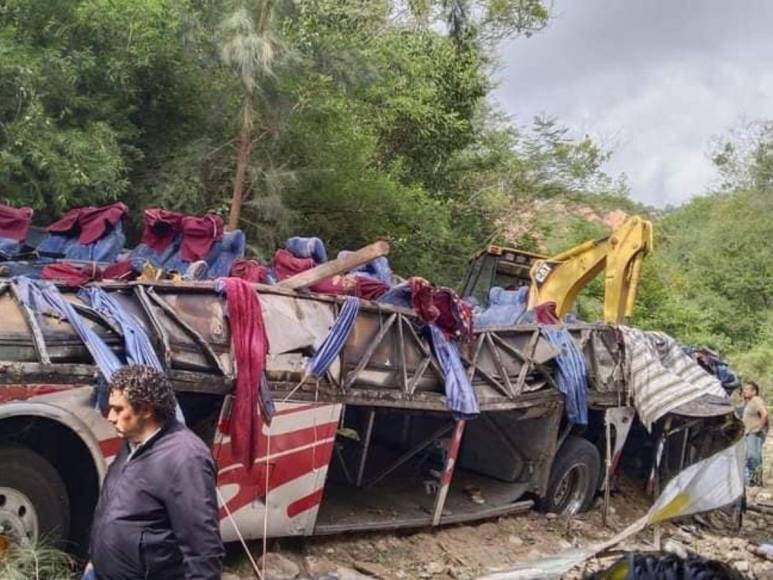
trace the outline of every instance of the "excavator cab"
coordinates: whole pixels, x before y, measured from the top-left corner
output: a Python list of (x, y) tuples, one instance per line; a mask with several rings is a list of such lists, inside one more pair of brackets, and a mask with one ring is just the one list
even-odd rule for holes
[(473, 257), (461, 288), (461, 296), (474, 298), (483, 307), (488, 306), (489, 290), (496, 285), (511, 290), (524, 286), (529, 288), (528, 308), (550, 302), (554, 303), (557, 317), (561, 319), (574, 308), (579, 292), (599, 274), (604, 273), (604, 323), (619, 324), (632, 314), (644, 257), (652, 250), (652, 223), (636, 215), (628, 218), (607, 237), (583, 243), (557, 255), (550, 257), (515, 249), (491, 245)]
[(460, 291), (461, 297), (474, 297), (478, 304), (484, 307), (488, 306), (489, 290), (496, 286), (511, 290), (524, 286), (529, 286), (531, 282), (530, 271), (533, 265), (540, 260), (547, 260), (547, 256), (513, 248), (495, 245), (490, 245), (471, 257)]

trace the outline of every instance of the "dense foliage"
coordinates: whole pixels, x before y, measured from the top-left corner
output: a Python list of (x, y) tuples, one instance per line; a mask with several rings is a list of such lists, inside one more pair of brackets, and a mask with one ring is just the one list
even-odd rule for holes
[(590, 141), (571, 142), (553, 122), (540, 122), (528, 136), (499, 122), (486, 106), (493, 43), (507, 36), (532, 33), (544, 27), (549, 13), (537, 0), (506, 2), (474, 1), (393, 3), (383, 0), (299, 0), (188, 1), (166, 0), (79, 0), (31, 2), (8, 0), (0, 6), (0, 195), (9, 202), (33, 204), (41, 224), (74, 205), (124, 199), (134, 208), (157, 204), (192, 211), (227, 211), (236, 184), (245, 201), (239, 225), (246, 230), (254, 252), (265, 255), (289, 232), (324, 236), (334, 250), (355, 247), (382, 236), (392, 241), (395, 268), (449, 282), (458, 279), (466, 257), (493, 234), (491, 223), (500, 202), (538, 188), (560, 191), (598, 183), (602, 154)]
[(755, 379), (768, 389), (773, 388), (773, 246), (770, 241), (771, 221), (773, 214), (773, 184), (769, 178), (773, 164), (773, 132), (768, 124), (748, 127), (719, 144), (714, 159), (722, 179), (720, 188), (666, 213), (657, 224), (656, 252), (645, 268), (645, 281), (636, 322), (645, 326), (664, 330), (691, 344), (704, 344), (726, 355), (745, 376)]
[[(587, 138), (576, 140), (557, 121), (542, 117), (526, 128), (514, 125), (487, 105), (497, 41), (540, 32), (550, 19), (545, 3), (538, 0), (416, 0), (396, 2), (385, 0), (6, 0), (0, 3), (0, 198), (11, 203), (32, 205), (41, 224), (73, 206), (123, 199), (134, 209), (158, 205), (195, 212), (216, 211), (226, 217), (235, 191), (245, 200), (238, 223), (247, 233), (252, 252), (265, 258), (286, 234), (319, 235), (336, 251), (386, 237), (392, 244), (392, 261), (398, 273), (423, 275), (444, 284), (458, 281), (469, 255), (487, 242), (516, 243), (533, 250), (553, 252), (605, 233), (605, 225), (587, 216), (621, 208), (657, 219), (656, 253), (647, 263), (635, 323), (672, 332), (683, 341), (708, 345), (731, 357), (746, 373), (773, 381), (773, 315), (771, 311), (771, 247), (767, 240), (773, 169), (773, 128), (762, 122), (717, 143), (714, 158), (721, 179), (718, 191), (659, 215), (628, 200), (626, 183), (603, 172), (609, 154)], [(598, 310), (601, 287), (597, 281), (586, 293), (580, 313), (591, 318)]]

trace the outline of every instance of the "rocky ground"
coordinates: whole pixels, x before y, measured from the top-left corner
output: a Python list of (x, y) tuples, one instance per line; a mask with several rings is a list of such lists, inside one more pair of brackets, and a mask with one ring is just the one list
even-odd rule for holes
[[(573, 518), (564, 518), (533, 511), (475, 524), (453, 526), (440, 529), (393, 533), (356, 534), (294, 540), (278, 540), (270, 544), (266, 565), (268, 578), (275, 580), (308, 578), (330, 580), (425, 578), (440, 579), (467, 579), (505, 570), (518, 563), (560, 553), (575, 547), (584, 547), (612, 537), (646, 512), (650, 502), (637, 484), (623, 481), (618, 492), (613, 495), (607, 524), (603, 525), (600, 501), (589, 512)], [(675, 524), (671, 523), (661, 527), (661, 547), (683, 555), (690, 552), (729, 563), (748, 578), (773, 578), (773, 562), (754, 552), (757, 546), (773, 537), (773, 441), (766, 445), (766, 476), (763, 488), (750, 488), (748, 495), (749, 510), (745, 514), (740, 532), (732, 528), (729, 517), (715, 514)], [(582, 578), (591, 572), (606, 568), (628, 550), (655, 550), (655, 532), (648, 528), (602, 557), (590, 560), (567, 575), (569, 579)], [(232, 545), (229, 550), (227, 580), (255, 578), (240, 546)], [(250, 546), (256, 556), (261, 552), (260, 542)]]

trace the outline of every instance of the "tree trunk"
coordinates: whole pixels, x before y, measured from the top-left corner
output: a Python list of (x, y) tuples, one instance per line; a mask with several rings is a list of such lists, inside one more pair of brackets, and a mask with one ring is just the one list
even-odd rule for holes
[(238, 229), (243, 198), (248, 164), (252, 147), (251, 132), (248, 126), (243, 126), (241, 132), (237, 160), (237, 164), (228, 223), (228, 229), (233, 230)]

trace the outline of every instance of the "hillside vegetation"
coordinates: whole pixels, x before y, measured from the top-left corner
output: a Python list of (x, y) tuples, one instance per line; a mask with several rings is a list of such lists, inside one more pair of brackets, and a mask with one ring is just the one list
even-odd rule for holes
[[(587, 137), (577, 138), (553, 118), (538, 118), (527, 126), (516, 125), (488, 105), (496, 48), (502, 40), (550, 33), (548, 3), (537, 1), (458, 0), (394, 2), (386, 0), (7, 0), (0, 4), (0, 198), (9, 203), (33, 205), (41, 225), (73, 206), (122, 200), (135, 210), (153, 205), (194, 212), (215, 211), (227, 217), (234, 192), (244, 200), (238, 225), (246, 231), (253, 254), (266, 258), (286, 235), (319, 235), (336, 251), (384, 238), (391, 242), (393, 267), (403, 275), (418, 274), (447, 285), (459, 281), (469, 255), (488, 242), (510, 243), (549, 253), (606, 233), (603, 216), (614, 210), (643, 214), (656, 222), (656, 252), (647, 262), (635, 323), (721, 350), (746, 373), (768, 383), (773, 382), (773, 329), (769, 227), (771, 212), (771, 130), (762, 123), (716, 145), (719, 187), (679, 208), (658, 212), (629, 200), (625, 178), (608, 175), (603, 168), (610, 154)], [(601, 288), (598, 281), (586, 291), (580, 313), (591, 318), (598, 310)]]

